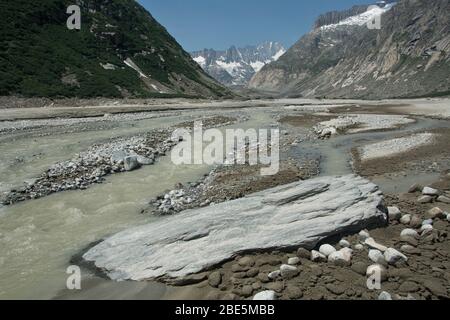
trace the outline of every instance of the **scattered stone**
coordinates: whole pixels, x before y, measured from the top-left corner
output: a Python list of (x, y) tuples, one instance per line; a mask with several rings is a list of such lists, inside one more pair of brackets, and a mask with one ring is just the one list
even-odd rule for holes
[(278, 278), (281, 274), (281, 271), (280, 270), (276, 270), (276, 271), (271, 272), (268, 274), (268, 278), (272, 280), (274, 280)]
[(406, 254), (420, 255), (421, 253), (422, 252), (418, 249), (410, 245), (402, 245), (400, 249), (403, 252), (408, 253)]
[(391, 221), (395, 221), (400, 219), (402, 215), (400, 210), (399, 208), (394, 206), (389, 206), (391, 207), (388, 207), (389, 220)]
[(311, 257), (311, 252), (306, 249), (302, 248), (299, 248), (297, 251), (297, 256), (300, 258), (306, 259), (310, 259)]
[(393, 248), (388, 248), (384, 253), (384, 255), (385, 259), (388, 264), (394, 265), (399, 262), (406, 262), (408, 259), (405, 255)]
[(257, 279), (261, 281), (262, 283), (266, 283), (270, 281), (270, 279), (267, 274), (263, 273), (259, 273), (257, 276)]
[(442, 202), (445, 203), (450, 204), (450, 197), (445, 196), (441, 195), (443, 196), (439, 196), (437, 199), (438, 202)]
[(355, 272), (361, 275), (366, 275), (366, 273), (368, 265), (366, 263), (360, 262), (356, 262), (352, 264), (351, 269)]
[(439, 190), (429, 187), (425, 187), (422, 191), (423, 196), (424, 195), (433, 196), (438, 196), (439, 194)]
[(336, 251), (332, 253), (328, 256), (328, 261), (338, 266), (346, 266), (350, 265), (352, 254), (352, 250), (347, 248), (343, 248), (342, 250)]
[(253, 268), (251, 269), (246, 272), (246, 276), (252, 278), (258, 275), (259, 273), (259, 269), (255, 268)]
[(423, 186), (422, 186), (419, 184), (414, 184), (409, 188), (408, 193), (413, 193), (418, 192), (423, 190)]
[(248, 285), (244, 285), (242, 288), (241, 293), (243, 297), (248, 297), (252, 295), (253, 291), (254, 290), (252, 286)]
[(357, 244), (354, 246), (355, 250), (361, 251), (364, 250), (364, 246), (361, 244)]
[(208, 277), (208, 281), (209, 285), (213, 287), (217, 287), (221, 284), (222, 280), (222, 276), (220, 272), (218, 271), (214, 271), (216, 272), (212, 272)]
[(293, 257), (288, 259), (288, 264), (291, 265), (298, 265), (300, 263), (300, 259), (297, 257)]
[(280, 272), (282, 277), (285, 279), (290, 279), (298, 275), (299, 272), (297, 268), (293, 266), (289, 265), (282, 265), (280, 268)]
[(345, 292), (345, 288), (344, 286), (332, 283), (328, 283), (330, 284), (326, 284), (326, 288), (332, 293), (337, 295), (341, 295)]
[(413, 215), (410, 222), (410, 226), (413, 228), (417, 228), (421, 226), (422, 224), (422, 218), (418, 215)]
[(319, 251), (321, 253), (327, 257), (334, 252), (336, 252), (336, 249), (332, 246), (328, 244), (325, 244), (320, 246)]
[(426, 195), (424, 196), (420, 196), (417, 200), (418, 202), (423, 204), (427, 203), (431, 203), (433, 201), (433, 197)]
[(313, 250), (311, 252), (311, 261), (316, 262), (325, 262), (327, 261), (327, 257), (321, 253), (317, 251)]
[(387, 249), (387, 247), (383, 245), (379, 244), (372, 238), (367, 238), (364, 242), (367, 246), (373, 249), (380, 250), (378, 251), (385, 252)]
[(370, 249), (368, 255), (369, 259), (373, 261), (374, 263), (383, 265), (386, 264), (386, 261), (382, 252), (378, 250), (374, 249)]
[(401, 223), (405, 225), (409, 225), (411, 221), (412, 217), (410, 214), (406, 214), (402, 216), (400, 220)]
[(401, 238), (406, 237), (407, 237), (419, 238), (419, 235), (417, 231), (413, 229), (408, 228), (403, 230), (402, 231), (400, 235)]
[(347, 240), (343, 239), (341, 241), (340, 239), (339, 245), (343, 248), (350, 248), (351, 246), (351, 245)]
[(303, 293), (301, 289), (296, 286), (288, 286), (285, 290), (288, 297), (290, 299), (296, 300), (301, 298), (303, 297)]
[(437, 207), (434, 207), (427, 212), (427, 216), (431, 218), (431, 219), (435, 219), (437, 218), (441, 219), (442, 218), (446, 218), (444, 214), (443, 210)]
[(384, 291), (383, 292), (382, 291), (378, 297), (378, 300), (392, 300), (392, 298), (391, 294), (387, 293), (389, 292)]
[(140, 165), (138, 161), (136, 156), (128, 156), (124, 158), (124, 167), (126, 171), (131, 171), (136, 169), (140, 167)]
[(238, 260), (238, 264), (241, 266), (248, 267), (252, 267), (255, 263), (253, 258), (249, 257), (244, 257)]
[(254, 297), (253, 300), (265, 301), (266, 300), (276, 300), (275, 291), (271, 290), (268, 290), (257, 293)]
[(423, 233), (425, 231), (432, 231), (434, 229), (433, 225), (429, 224), (427, 224), (423, 225), (420, 229), (421, 232)]
[(359, 238), (361, 241), (365, 241), (368, 238), (370, 238), (370, 235), (368, 231), (364, 230), (363, 230), (359, 232)]
[(427, 219), (423, 221), (421, 225), (421, 226), (428, 225), (433, 225), (433, 219)]

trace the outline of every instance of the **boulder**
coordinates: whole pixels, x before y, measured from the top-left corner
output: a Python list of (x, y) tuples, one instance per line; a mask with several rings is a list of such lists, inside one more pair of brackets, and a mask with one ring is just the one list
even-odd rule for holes
[(419, 238), (419, 235), (417, 231), (413, 229), (408, 228), (403, 230), (402, 231), (400, 235), (401, 238), (408, 237)]
[(370, 250), (369, 251), (368, 256), (370, 260), (377, 264), (382, 264), (383, 266), (386, 262), (386, 261), (382, 252), (378, 250), (372, 249)]
[(402, 216), (400, 220), (401, 223), (405, 225), (409, 225), (411, 221), (412, 217), (410, 214), (406, 214)]
[(352, 254), (352, 250), (348, 248), (345, 248), (338, 251), (336, 251), (332, 253), (328, 256), (328, 261), (338, 266), (349, 266), (351, 262)]
[(253, 298), (253, 300), (257, 300), (261, 301), (268, 300), (276, 300), (275, 291), (271, 290), (267, 290), (257, 293)]
[(295, 265), (299, 264), (300, 260), (298, 257), (293, 257), (288, 259), (288, 264), (291, 265)]
[(311, 261), (316, 262), (325, 262), (327, 261), (327, 257), (321, 253), (317, 251), (313, 250), (311, 252)]
[(439, 194), (439, 190), (429, 187), (425, 187), (424, 189), (423, 187), (422, 193), (423, 195), (434, 196), (438, 196)]
[(238, 199), (202, 208), (193, 209), (144, 225), (128, 229), (102, 241), (87, 251), (82, 257), (87, 261), (93, 262), (113, 280), (144, 280), (162, 277), (175, 278), (202, 271), (229, 259), (242, 252), (291, 248), (296, 247), (312, 248), (325, 239), (341, 234), (357, 232), (363, 229), (385, 226), (387, 222), (386, 215), (382, 210), (383, 199), (382, 194), (376, 185), (361, 177), (354, 175), (332, 177), (322, 177), (288, 184), (260, 192)]
[(416, 200), (420, 203), (431, 203), (433, 201), (433, 197), (426, 195), (425, 196), (421, 196)]
[(444, 196), (439, 196), (437, 199), (438, 203), (439, 202), (450, 204), (450, 197)]
[(358, 235), (360, 240), (363, 241), (364, 241), (369, 238), (370, 238), (370, 235), (368, 231), (366, 230), (361, 230)]
[(350, 248), (351, 246), (351, 245), (347, 240), (343, 239), (341, 241), (340, 239), (339, 245), (343, 248)]
[(399, 208), (394, 206), (389, 206), (388, 209), (389, 218), (391, 221), (395, 221), (400, 219), (402, 215), (402, 214)]
[(378, 300), (393, 300), (391, 294), (387, 293), (389, 292), (383, 291), (383, 293), (382, 291), (378, 297)]
[(138, 161), (136, 156), (128, 156), (124, 158), (124, 167), (126, 171), (131, 171), (136, 169), (140, 167), (140, 165)]
[(437, 207), (434, 207), (427, 212), (427, 216), (432, 219), (436, 219), (437, 218), (441, 219), (446, 218), (444, 214), (444, 211)]
[(389, 249), (385, 251), (384, 255), (385, 259), (388, 264), (394, 265), (399, 262), (405, 262), (409, 259), (407, 257), (400, 252), (393, 248), (389, 248)]
[(321, 253), (327, 257), (334, 252), (336, 252), (336, 249), (332, 246), (328, 244), (325, 244), (320, 246), (319, 251)]
[(298, 275), (299, 271), (298, 270), (295, 266), (287, 265), (281, 265), (280, 270), (281, 276), (285, 279), (290, 279)]
[(372, 238), (368, 238), (364, 241), (364, 245), (365, 244), (370, 248), (378, 250), (382, 252), (385, 252), (387, 249), (387, 247), (383, 245), (379, 244)]

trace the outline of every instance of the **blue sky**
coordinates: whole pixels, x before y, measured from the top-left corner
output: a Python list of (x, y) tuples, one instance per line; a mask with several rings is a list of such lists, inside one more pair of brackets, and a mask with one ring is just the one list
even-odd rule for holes
[(232, 45), (241, 46), (257, 44), (267, 40), (272, 41), (278, 41), (288, 47), (295, 43), (301, 36), (310, 30), (316, 17), (320, 14), (328, 11), (346, 9), (356, 4), (369, 4), (376, 1), (364, 0), (138, 0), (177, 40), (187, 51), (199, 50), (204, 48), (225, 49)]

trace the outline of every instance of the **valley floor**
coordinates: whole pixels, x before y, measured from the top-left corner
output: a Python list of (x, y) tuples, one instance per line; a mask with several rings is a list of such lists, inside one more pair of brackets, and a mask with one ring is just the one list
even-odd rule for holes
[[(450, 249), (448, 234), (450, 227), (446, 213), (435, 215), (428, 210), (438, 207), (444, 212), (450, 212), (450, 149), (450, 99), (434, 99), (367, 101), (291, 99), (235, 101), (192, 101), (175, 99), (168, 101), (91, 101), (75, 106), (60, 104), (39, 107), (2, 104), (0, 115), (0, 199), (5, 203), (0, 208), (0, 299), (21, 298), (44, 299), (120, 298), (157, 299), (247, 299), (264, 290), (273, 290), (279, 299), (377, 299), (381, 291), (388, 291), (394, 299), (433, 299), (450, 297)], [(329, 262), (312, 262), (305, 250), (294, 248), (239, 254), (213, 268), (179, 279), (160, 282), (114, 282), (98, 275), (98, 270), (83, 268), (82, 291), (65, 290), (67, 266), (80, 263), (80, 253), (93, 243), (126, 229), (159, 221), (168, 212), (175, 216), (182, 210), (209, 206), (281, 185), (318, 176), (336, 176), (356, 173), (376, 183), (384, 193), (386, 205), (399, 207), (401, 215), (392, 219), (386, 227), (369, 230), (370, 235), (377, 243), (402, 251), (408, 258), (407, 262), (385, 266), (386, 277), (381, 290), (369, 290), (366, 285), (366, 268), (373, 263), (368, 256), (370, 247), (356, 234), (342, 235), (353, 250), (351, 264), (339, 266)], [(175, 166), (170, 160), (168, 135), (174, 128), (191, 126), (193, 120), (203, 120), (211, 128), (281, 128), (281, 166), (278, 174), (267, 178), (259, 174), (260, 166), (227, 166), (189, 165)], [(155, 162), (133, 171), (109, 164), (109, 157), (122, 148), (143, 152)], [(267, 276), (296, 256), (297, 275), (288, 278)], [(418, 202), (422, 195), (419, 187), (409, 191), (412, 184), (435, 187), (442, 196)], [(404, 229), (421, 230), (423, 221), (432, 218), (433, 228), (414, 237), (399, 236)], [(60, 175), (53, 179), (45, 172), (56, 163)], [(341, 238), (330, 238), (325, 241), (339, 249)], [(165, 207), (160, 200), (171, 199)], [(77, 181), (68, 188), (68, 181)]]

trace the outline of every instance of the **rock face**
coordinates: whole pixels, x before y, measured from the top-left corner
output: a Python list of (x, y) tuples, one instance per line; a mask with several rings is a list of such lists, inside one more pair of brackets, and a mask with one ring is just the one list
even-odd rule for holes
[(195, 273), (224, 261), (242, 252), (296, 247), (313, 248), (320, 241), (329, 237), (349, 232), (358, 232), (362, 229), (386, 225), (386, 210), (382, 205), (382, 195), (377, 186), (365, 179), (355, 175), (332, 177), (322, 177), (305, 181), (301, 181), (267, 190), (235, 200), (204, 208), (188, 210), (150, 224), (126, 230), (109, 238), (89, 250), (83, 257), (87, 261), (95, 262), (96, 266), (106, 272), (110, 278), (117, 280), (142, 280), (160, 277), (180, 277)]
[[(395, 5), (389, 4), (381, 8), (369, 10), (361, 13), (361, 7), (340, 13), (334, 12), (321, 16), (317, 21), (313, 30), (304, 36), (278, 60), (267, 65), (253, 77), (249, 84), (250, 88), (269, 92), (283, 96), (294, 96), (340, 98), (382, 98), (442, 95), (448, 94), (450, 89), (448, 76), (450, 72), (449, 54), (450, 50), (450, 27), (448, 23), (448, 15), (450, 4), (448, 0), (399, 0)], [(369, 29), (366, 24), (368, 18), (381, 12), (381, 30)]]

